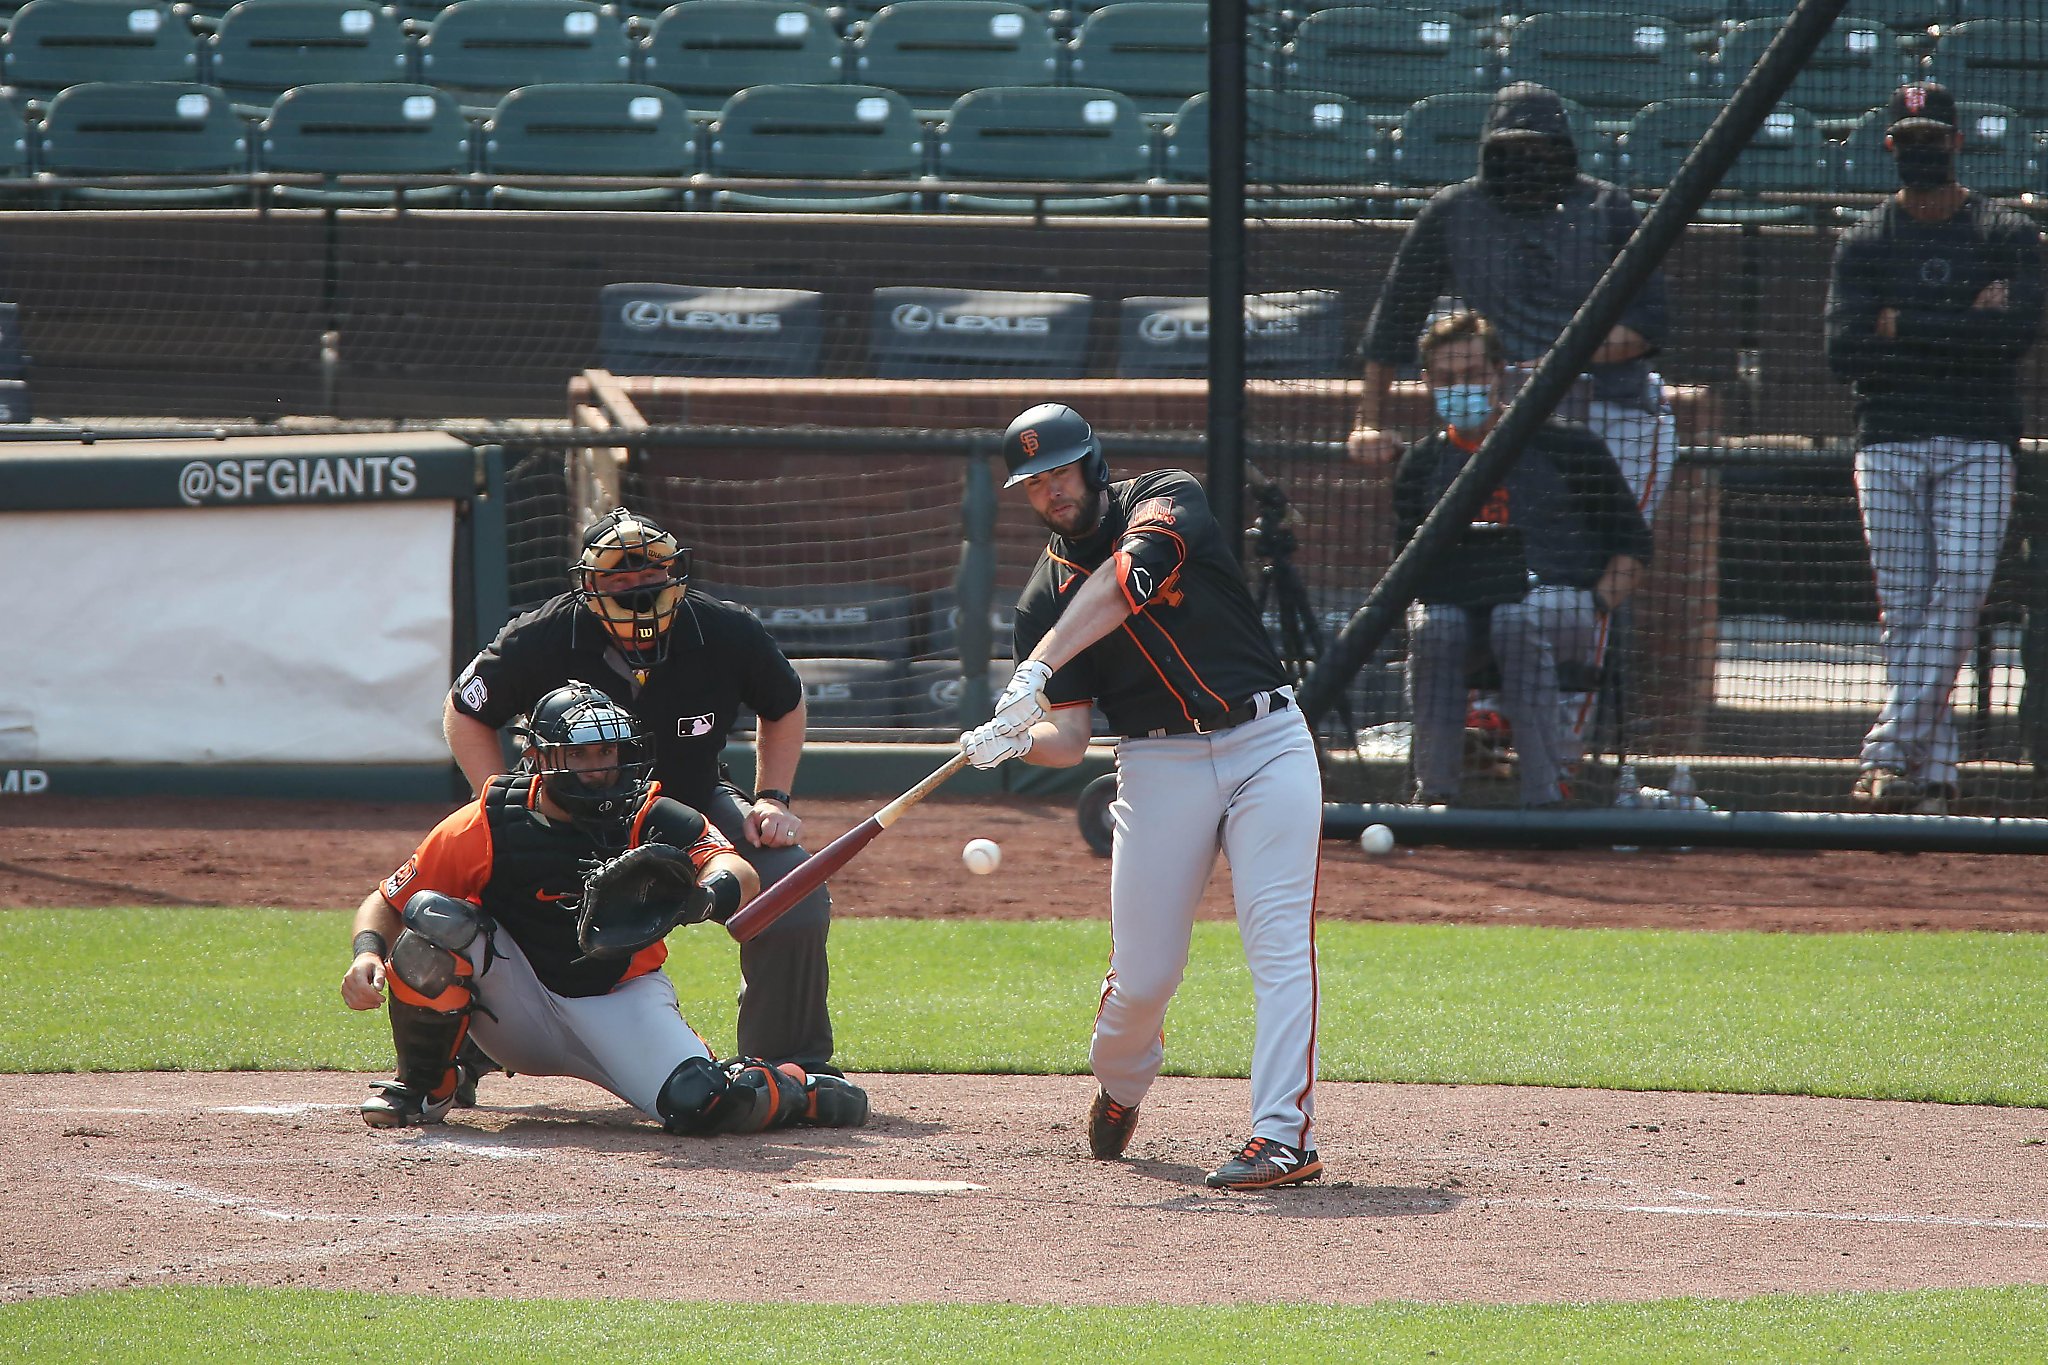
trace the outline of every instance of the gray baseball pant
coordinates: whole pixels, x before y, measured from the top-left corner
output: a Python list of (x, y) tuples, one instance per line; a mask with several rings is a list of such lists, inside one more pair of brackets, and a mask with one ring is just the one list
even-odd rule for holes
[[(795, 1061), (809, 1072), (828, 1071), (835, 1044), (827, 1003), (829, 983), (827, 948), (831, 902), (828, 888), (822, 885), (757, 937), (739, 947), (742, 984), (738, 998), (737, 1047), (740, 1055), (776, 1062)], [(765, 889), (808, 858), (802, 846), (763, 848), (748, 843), (743, 829), (747, 806), (735, 789), (721, 785), (705, 814), (756, 870)]]
[(1408, 681), (1413, 722), (1412, 755), (1419, 800), (1440, 804), (1456, 797), (1462, 776), (1467, 689), (1470, 675), (1490, 658), (1499, 667), (1501, 707), (1511, 725), (1517, 752), (1521, 804), (1541, 806), (1563, 799), (1565, 769), (1577, 758), (1578, 744), (1560, 698), (1557, 660), (1587, 656), (1601, 619), (1589, 589), (1544, 585), (1532, 588), (1523, 600), (1482, 609), (1417, 603), (1409, 609)]
[(1886, 768), (1923, 782), (1954, 784), (1961, 752), (1951, 702), (1957, 675), (1974, 642), (1979, 613), (1990, 587), (2009, 516), (2015, 477), (2014, 452), (2002, 443), (1939, 437), (1912, 441), (1875, 443), (1857, 450), (1854, 477), (1879, 598), (1885, 698), (1860, 752), (1863, 769)]
[(1251, 1067), (1252, 1135), (1313, 1149), (1313, 1087), (1316, 1074), (1318, 995), (1314, 908), (1322, 823), (1322, 786), (1313, 741), (1298, 708), (1289, 707), (1216, 734), (1124, 739), (1117, 747), (1117, 798), (1112, 804), (1111, 957), (1090, 1045), (1091, 1066), (1104, 1091), (1120, 1103), (1139, 1104), (1156, 1078), (1164, 1059), (1163, 1019), (1186, 969), (1195, 914), (1220, 849), (1229, 860), (1237, 923), (1253, 986), (1255, 1019)]

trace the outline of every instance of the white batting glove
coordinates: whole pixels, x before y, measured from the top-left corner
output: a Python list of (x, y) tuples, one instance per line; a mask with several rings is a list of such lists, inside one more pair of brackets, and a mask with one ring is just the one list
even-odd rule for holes
[(998, 722), (992, 721), (962, 734), (959, 744), (972, 765), (979, 769), (992, 769), (1011, 759), (1020, 757), (1029, 752), (1033, 745), (1033, 737), (1028, 729), (1009, 734), (1000, 728)]
[(1041, 661), (1029, 660), (1018, 666), (996, 704), (991, 724), (998, 725), (1005, 733), (1020, 734), (1047, 715), (1047, 706), (1044, 690), (1054, 671)]

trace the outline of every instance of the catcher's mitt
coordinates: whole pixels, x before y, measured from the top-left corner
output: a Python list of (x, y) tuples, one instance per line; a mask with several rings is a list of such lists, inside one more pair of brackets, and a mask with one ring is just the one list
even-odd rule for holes
[(697, 871), (685, 851), (668, 844), (647, 842), (592, 868), (585, 878), (577, 922), (578, 944), (587, 958), (625, 957), (665, 937), (676, 926), (704, 919), (715, 908), (715, 891), (697, 885)]

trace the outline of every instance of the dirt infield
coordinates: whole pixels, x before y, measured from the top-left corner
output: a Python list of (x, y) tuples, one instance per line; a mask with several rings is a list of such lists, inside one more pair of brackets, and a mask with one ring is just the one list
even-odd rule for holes
[[(1326, 1183), (1264, 1196), (1216, 1195), (1199, 1178), (1241, 1134), (1244, 1082), (1165, 1078), (1147, 1102), (1129, 1163), (1087, 1161), (1079, 1119), (1092, 1089), (1086, 1078), (872, 1076), (877, 1119), (868, 1129), (704, 1141), (671, 1139), (580, 1083), (487, 1078), (481, 1106), (432, 1131), (371, 1132), (354, 1115), (368, 1077), (297, 1074), (0, 1077), (6, 1180), (0, 1183), (0, 1299), (164, 1283), (291, 1285), (500, 1296), (599, 1295), (824, 1302), (1206, 1303), (1254, 1300), (1550, 1301), (2037, 1282), (2048, 1277), (2048, 1112), (1765, 1097), (1326, 1083), (1318, 1093)], [(1326, 844), (1319, 903), (1324, 916), (1351, 919), (1789, 930), (2048, 928), (2025, 858), (1816, 854), (1398, 851), (1384, 859)], [(181, 805), (28, 799), (0, 806), (0, 907), (160, 904), (345, 908), (405, 855), (442, 808), (312, 803)], [(1080, 843), (1070, 804), (936, 800), (908, 817), (833, 883), (841, 915), (1101, 916), (1108, 868)], [(805, 803), (814, 848), (868, 812), (861, 802)], [(957, 853), (975, 835), (1004, 844), (1000, 874), (969, 877)], [(836, 1188), (828, 1182), (910, 1180), (966, 1186), (915, 1192)], [(1228, 915), (1227, 876), (1220, 872), (1204, 913)]]

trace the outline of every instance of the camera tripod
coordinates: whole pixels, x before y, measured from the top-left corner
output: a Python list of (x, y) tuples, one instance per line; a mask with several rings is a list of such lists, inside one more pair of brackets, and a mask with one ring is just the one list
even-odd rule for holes
[[(1248, 480), (1259, 510), (1252, 529), (1254, 552), (1261, 558), (1256, 605), (1263, 621), (1270, 608), (1277, 620), (1278, 646), (1283, 667), (1297, 687), (1303, 683), (1324, 649), (1322, 624), (1292, 558), (1299, 542), (1291, 523), (1292, 511), (1285, 493), (1278, 483), (1247, 467)], [(1340, 691), (1334, 703), (1334, 713), (1341, 726), (1347, 748), (1356, 743), (1356, 728), (1347, 697)]]

